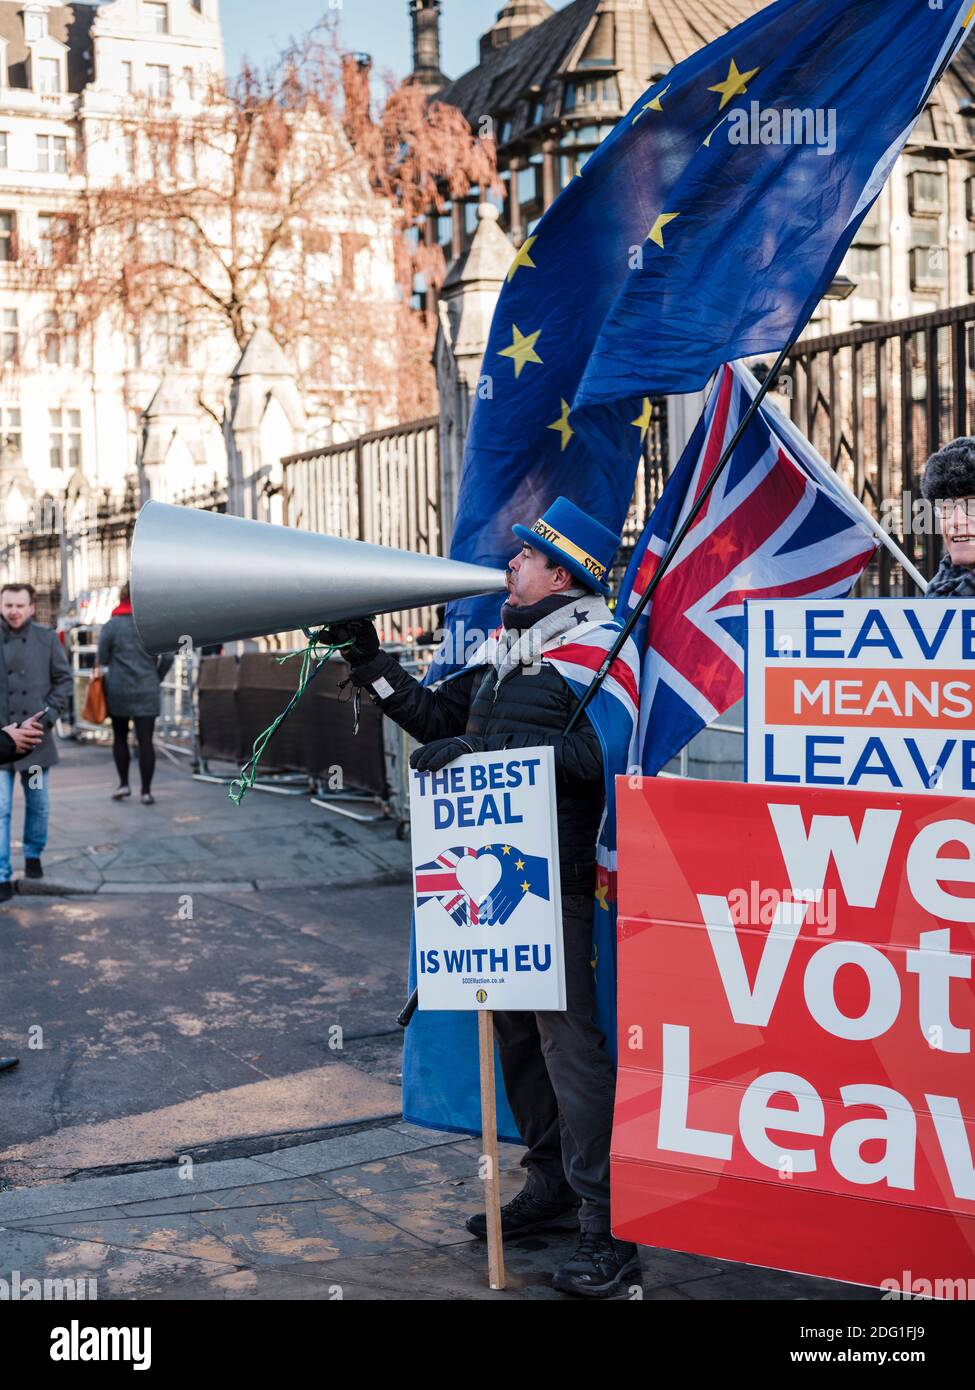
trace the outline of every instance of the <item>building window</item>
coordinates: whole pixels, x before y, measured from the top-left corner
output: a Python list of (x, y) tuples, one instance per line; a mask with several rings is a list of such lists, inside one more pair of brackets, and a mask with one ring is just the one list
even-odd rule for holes
[(933, 245), (931, 246), (914, 246), (911, 251), (911, 287), (916, 290), (931, 289), (943, 289), (947, 287), (947, 275), (948, 257), (946, 247)]
[(134, 76), (133, 63), (130, 61), (123, 61), (122, 66), (122, 78), (124, 91), (128, 94), (132, 94), (134, 89)]
[(0, 456), (6, 458), (8, 454), (22, 454), (21, 422), (21, 409), (4, 405), (0, 407)]
[(81, 444), (81, 411), (72, 409), (51, 409), (50, 413), (50, 464), (53, 469), (67, 469), (70, 474), (80, 467), (82, 455)]
[(38, 219), (38, 230), (37, 253), (38, 262), (41, 266), (49, 267), (53, 264), (54, 256), (53, 242), (55, 218), (53, 214), (39, 214)]
[(0, 322), (0, 359), (4, 363), (14, 363), (18, 361), (19, 355), (19, 318), (17, 309), (3, 309), (2, 314), (2, 322)]
[(37, 172), (54, 173), (66, 173), (68, 169), (68, 142), (66, 137), (59, 136), (37, 135)]
[(149, 64), (146, 69), (150, 94), (154, 97), (163, 100), (169, 99), (171, 91), (170, 69), (167, 65)]
[(149, 16), (151, 32), (164, 35), (169, 33), (169, 26), (168, 3), (155, 3), (151, 0), (147, 0), (146, 7)]
[(162, 313), (157, 315), (141, 334), (137, 344), (138, 367), (149, 370), (164, 368), (168, 366), (189, 366), (189, 344), (187, 323), (173, 314)]
[(190, 100), (194, 100), (196, 96), (196, 78), (194, 69), (186, 66), (183, 70), (183, 77), (184, 87), (186, 94)]
[(542, 155), (532, 156), (531, 162), (525, 167), (517, 171), (517, 195), (521, 207), (534, 202), (540, 197), (538, 177), (541, 171), (542, 163)]
[(12, 212), (0, 212), (0, 262), (12, 262), (17, 259), (16, 232), (16, 215)]
[(76, 256), (78, 228), (76, 218), (69, 215), (57, 214), (38, 214), (38, 227), (37, 256), (39, 265), (46, 267), (67, 265), (74, 262)]
[(123, 134), (123, 168), (126, 175), (134, 176), (137, 168), (137, 138), (135, 132), (129, 131)]
[(66, 366), (78, 366), (80, 358), (79, 347), (78, 322), (77, 313), (69, 312), (64, 314), (60, 324), (61, 352), (62, 364)]
[(42, 58), (37, 59), (37, 90), (43, 94), (57, 94), (62, 91), (61, 74), (61, 64), (58, 58)]
[(203, 12), (203, 0), (191, 0), (192, 7), (197, 13), (202, 14)]
[(27, 10), (24, 17), (26, 42), (31, 43), (47, 38), (47, 17), (45, 11), (33, 10)]
[(910, 212), (915, 215), (933, 215), (940, 214), (946, 210), (945, 187), (945, 176), (940, 170), (916, 169), (909, 175), (908, 184)]
[(61, 355), (61, 349), (59, 323), (56, 313), (50, 312), (43, 316), (41, 327), (42, 331), (42, 353), (43, 361), (50, 365), (60, 365)]
[(4, 169), (8, 168), (8, 133), (0, 130), (0, 168)]

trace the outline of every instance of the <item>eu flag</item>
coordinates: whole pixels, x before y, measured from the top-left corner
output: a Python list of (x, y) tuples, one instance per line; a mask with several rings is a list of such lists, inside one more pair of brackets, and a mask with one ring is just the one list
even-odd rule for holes
[[(563, 191), (512, 259), (492, 325), (467, 439), (451, 557), (501, 567), (517, 547), (509, 529), (516, 520), (530, 525), (558, 495), (565, 495), (610, 528), (622, 527), (650, 417), (650, 395), (699, 390), (723, 362), (780, 349), (798, 334), (827, 288), (941, 74), (967, 35), (975, 16), (973, 0), (779, 0), (677, 66), (644, 94)], [(447, 614), (453, 640), (442, 650), (434, 676), (456, 667), (497, 620), (500, 600), (494, 596), (452, 603)]]

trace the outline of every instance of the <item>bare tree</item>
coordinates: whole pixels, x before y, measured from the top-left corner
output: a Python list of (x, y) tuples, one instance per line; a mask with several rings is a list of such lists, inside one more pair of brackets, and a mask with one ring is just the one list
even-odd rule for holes
[(306, 390), (336, 418), (409, 419), (432, 410), (435, 396), (430, 357), (434, 325), (410, 306), (416, 274), (435, 285), (443, 275), (443, 257), (416, 232), (426, 211), (477, 186), (497, 183), (493, 144), (475, 139), (459, 110), (426, 102), (417, 87), (391, 87), (378, 117), (371, 116), (367, 71), (340, 51), (334, 25), (321, 25), (264, 71), (247, 65), (236, 79), (213, 84), (208, 92), (137, 98), (90, 130), (83, 190), (50, 226), (44, 246), (22, 251), (22, 261), (47, 293), (57, 322), (69, 316), (76, 332), (108, 320), (136, 340), (148, 332), (163, 338), (167, 361), (188, 362), (191, 342), (229, 333), (241, 349), (260, 324), (289, 352)]

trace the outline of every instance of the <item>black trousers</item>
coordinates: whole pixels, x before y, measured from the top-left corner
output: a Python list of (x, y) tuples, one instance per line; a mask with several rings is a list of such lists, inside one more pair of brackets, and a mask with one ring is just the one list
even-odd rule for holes
[[(155, 756), (153, 742), (155, 716), (137, 716), (132, 719), (135, 728), (138, 745), (138, 754), (142, 794), (150, 793), (155, 767)], [(113, 730), (113, 754), (120, 786), (128, 786), (130, 759), (128, 742), (129, 718), (113, 716), (111, 721)]]
[(563, 916), (567, 1008), (566, 1012), (499, 1012), (494, 1015), (495, 1036), (508, 1099), (528, 1151), (521, 1163), (528, 1171), (526, 1189), (539, 1196), (554, 1200), (581, 1199), (580, 1226), (590, 1231), (610, 1231), (610, 1148), (615, 1090), (615, 1069), (604, 1047), (604, 1035), (595, 1023), (592, 960), (593, 896), (564, 895)]

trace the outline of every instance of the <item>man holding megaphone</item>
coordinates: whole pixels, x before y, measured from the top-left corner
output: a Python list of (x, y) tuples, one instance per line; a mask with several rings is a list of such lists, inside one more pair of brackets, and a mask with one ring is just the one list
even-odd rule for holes
[[(413, 768), (434, 772), (467, 753), (546, 745), (554, 749), (567, 1000), (565, 1013), (495, 1013), (495, 1032), (507, 1096), (527, 1149), (525, 1188), (502, 1209), (502, 1233), (510, 1237), (579, 1220), (582, 1235), (576, 1253), (554, 1278), (556, 1288), (595, 1297), (611, 1296), (639, 1267), (636, 1246), (615, 1240), (610, 1231), (609, 1160), (615, 1085), (614, 1068), (594, 1016), (592, 940), (597, 838), (605, 802), (606, 773), (622, 772), (625, 765), (604, 768), (604, 748), (612, 745), (585, 712), (571, 732), (565, 732), (578, 701), (569, 683), (571, 670), (577, 689), (582, 671), (590, 678), (620, 630), (606, 604), (608, 572), (621, 539), (563, 497), (530, 527), (512, 528), (523, 546), (508, 564), (508, 596), (501, 613), (502, 623), (461, 672), (434, 688), (422, 686), (384, 651), (371, 621), (362, 618), (330, 628), (327, 640), (345, 643), (355, 686), (367, 689), (386, 714), (424, 745), (411, 756)], [(606, 686), (633, 692), (626, 720), (634, 718), (637, 657), (631, 646), (612, 667)], [(478, 1213), (466, 1222), (471, 1233), (486, 1238), (486, 1217)]]

